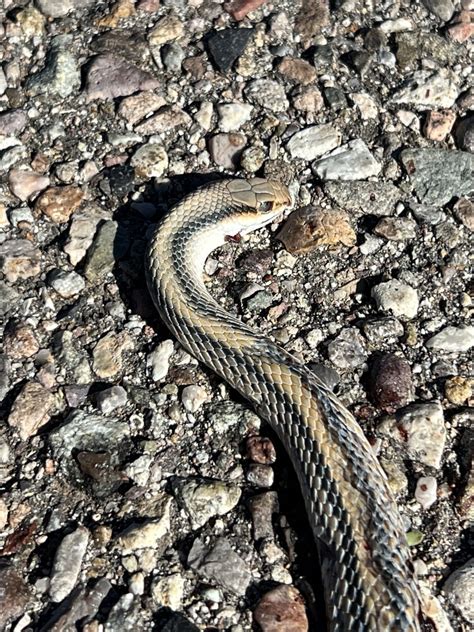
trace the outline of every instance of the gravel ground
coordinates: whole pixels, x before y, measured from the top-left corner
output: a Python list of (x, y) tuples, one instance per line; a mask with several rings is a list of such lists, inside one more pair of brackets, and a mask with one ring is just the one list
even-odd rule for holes
[(471, 349), (474, 345), (472, 265), (474, 130), (471, 56), (474, 21), (473, 0), (324, 1), (200, 0), (4, 0), (0, 12), (0, 309), (3, 338), (0, 375), (3, 420), (0, 429), (0, 628), (7, 630), (130, 630), (264, 632), (321, 630), (323, 626), (318, 562), (294, 474), (275, 436), (234, 392), (180, 348), (155, 314), (143, 280), (143, 252), (154, 221), (190, 189), (225, 175), (274, 177), (289, 184), (296, 208), (284, 225), (269, 227), (215, 252), (205, 265), (210, 289), (227, 309), (292, 351), (333, 388), (358, 419), (377, 452), (399, 502), (422, 591), (427, 630), (467, 630), (474, 616), (474, 563), (469, 554), (469, 527), (474, 518), (472, 453), (473, 389)]

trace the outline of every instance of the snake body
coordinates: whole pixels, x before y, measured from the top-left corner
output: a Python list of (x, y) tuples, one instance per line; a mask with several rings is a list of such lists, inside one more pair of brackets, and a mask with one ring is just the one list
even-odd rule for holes
[(149, 290), (161, 317), (180, 343), (194, 356), (213, 370), (246, 398), (275, 431), (288, 453), (297, 474), (313, 534), (332, 560), (328, 577), (324, 577), (327, 618), (330, 631), (420, 631), (417, 590), (410, 567), (409, 555), (400, 516), (382, 470), (365, 436), (354, 418), (323, 383), (292, 355), (224, 310), (211, 296), (204, 285), (203, 268), (208, 254), (224, 242), (227, 236), (249, 232), (274, 220), (291, 201), (287, 188), (278, 182), (254, 178), (247, 180), (225, 180), (211, 183), (186, 196), (159, 224), (151, 239), (146, 256), (146, 271)]

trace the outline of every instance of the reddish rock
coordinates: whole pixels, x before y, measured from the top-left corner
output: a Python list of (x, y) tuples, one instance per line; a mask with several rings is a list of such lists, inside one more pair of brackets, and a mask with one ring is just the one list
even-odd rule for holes
[(46, 188), (49, 184), (49, 178), (39, 174), (31, 170), (16, 169), (12, 169), (9, 174), (8, 178), (10, 191), (22, 201), (26, 201), (39, 192)]
[(474, 21), (469, 23), (461, 23), (450, 26), (447, 30), (447, 34), (450, 39), (456, 42), (461, 43), (465, 42), (470, 39), (474, 36)]
[(46, 190), (38, 199), (35, 206), (35, 210), (46, 216), (55, 223), (63, 223), (68, 221), (70, 217), (79, 207), (84, 196), (83, 191), (78, 187), (74, 185), (69, 185), (61, 187), (52, 187)]
[(31, 436), (35, 434), (38, 429), (49, 421), (52, 412), (55, 404), (55, 400), (54, 395), (40, 384), (36, 382), (27, 382), (20, 392), (12, 406), (10, 414), (8, 418), (8, 424), (12, 427), (16, 428), (22, 440), (25, 441)]
[(259, 602), (253, 614), (254, 619), (258, 624), (263, 632), (300, 632), (307, 632), (308, 628), (308, 622), (305, 610), (305, 604), (301, 595), (297, 589), (292, 586), (285, 585), (281, 585), (276, 588), (266, 593)]
[(295, 31), (301, 36), (304, 41), (310, 40), (322, 30), (329, 22), (329, 0), (303, 0), (301, 8), (295, 23)]
[(316, 70), (309, 62), (298, 58), (284, 57), (277, 67), (278, 73), (284, 78), (291, 82), (302, 85), (306, 85), (315, 81), (317, 75)]
[(370, 396), (376, 406), (380, 409), (392, 412), (405, 405), (413, 398), (413, 390), (414, 390), (410, 365), (405, 359), (390, 353), (385, 353), (376, 357), (370, 369), (370, 376), (369, 380), (370, 388)]
[(86, 97), (88, 101), (99, 99), (112, 99), (123, 96), (128, 96), (140, 90), (151, 90), (159, 86), (159, 81), (147, 72), (142, 70), (122, 57), (109, 53), (97, 55), (88, 68), (86, 79)]
[(226, 10), (235, 20), (239, 21), (245, 18), (250, 12), (254, 11), (261, 6), (267, 1), (265, 0), (235, 0), (225, 5)]
[(246, 453), (248, 458), (258, 464), (268, 464), (276, 462), (276, 453), (274, 445), (269, 438), (256, 435), (248, 437), (246, 441)]
[(423, 131), (426, 138), (436, 141), (441, 141), (445, 140), (446, 136), (450, 133), (456, 119), (456, 114), (451, 110), (441, 110), (439, 111), (432, 111), (428, 112)]
[(5, 328), (4, 339), (4, 352), (12, 359), (18, 360), (28, 358), (36, 354), (39, 349), (39, 345), (32, 328), (26, 324), (20, 323), (9, 322)]

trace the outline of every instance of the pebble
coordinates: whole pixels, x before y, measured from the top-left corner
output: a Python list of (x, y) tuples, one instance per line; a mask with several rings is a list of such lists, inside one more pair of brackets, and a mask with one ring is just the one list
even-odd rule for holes
[(9, 282), (14, 283), (19, 279), (26, 279), (38, 276), (41, 271), (41, 254), (31, 241), (24, 239), (7, 240), (0, 244), (0, 269), (3, 273)]
[(22, 441), (26, 441), (37, 432), (37, 430), (48, 422), (55, 408), (56, 400), (53, 393), (37, 382), (30, 381), (23, 386), (16, 398), (13, 404), (8, 417), (8, 423), (11, 427), (16, 428)]
[(344, 182), (344, 183), (336, 182), (328, 182), (324, 184), (325, 193), (339, 206), (343, 208), (347, 211), (359, 215), (389, 216), (393, 214), (396, 204), (400, 197), (400, 190), (390, 182)]
[(391, 418), (380, 425), (380, 431), (389, 433), (399, 442), (405, 445), (410, 459), (437, 470), (440, 468), (446, 440), (446, 430), (444, 419), (443, 410), (439, 401), (432, 401), (414, 404), (398, 412), (398, 419)]
[(328, 346), (328, 356), (331, 362), (341, 369), (354, 369), (363, 366), (366, 361), (368, 356), (368, 352), (365, 345), (365, 340), (357, 329), (353, 328), (345, 328), (339, 334)]
[(161, 144), (153, 142), (149, 142), (138, 149), (133, 155), (130, 162), (131, 166), (134, 168), (137, 175), (144, 178), (150, 178), (154, 177), (158, 178), (162, 176), (168, 166), (168, 156), (166, 150)]
[(282, 85), (271, 79), (255, 79), (249, 83), (245, 91), (247, 99), (252, 103), (273, 112), (283, 112), (287, 110), (289, 106), (285, 91)]
[[(111, 220), (106, 220), (99, 226), (91, 244), (88, 249), (84, 269), (85, 278), (92, 283), (97, 283), (104, 279), (112, 270), (115, 264), (116, 239), (118, 228), (117, 223)], [(83, 240), (80, 239), (81, 251), (85, 244)], [(86, 227), (82, 224), (81, 229)], [(91, 221), (95, 222), (96, 218)]]
[(211, 58), (218, 70), (224, 73), (228, 72), (236, 61), (244, 52), (254, 31), (254, 28), (229, 28), (215, 31), (207, 38), (207, 45)]
[(468, 22), (460, 22), (451, 26), (447, 29), (447, 35), (449, 39), (455, 42), (461, 43), (466, 42), (471, 39), (474, 35), (474, 21)]
[(381, 166), (377, 160), (371, 154), (367, 146), (362, 139), (356, 139), (344, 145), (333, 150), (329, 155), (318, 160), (314, 164), (314, 170), (319, 177), (324, 180), (342, 180), (347, 181), (364, 179), (369, 177), (378, 175), (381, 170)]
[(467, 228), (471, 231), (474, 231), (474, 202), (466, 198), (460, 198), (455, 204), (453, 208), (454, 213), (461, 223)]
[(435, 148), (425, 148), (421, 149), (407, 149), (402, 151), (401, 160), (406, 171), (409, 175), (410, 183), (421, 203), (436, 206), (442, 206), (450, 201), (454, 197), (469, 196), (474, 189), (474, 156), (467, 152), (451, 151)]
[(254, 435), (247, 438), (246, 443), (246, 454), (249, 459), (255, 463), (267, 465), (276, 462), (276, 451), (273, 444), (269, 438), (256, 435)]
[(26, 201), (33, 197), (33, 196), (46, 188), (49, 184), (49, 177), (41, 175), (31, 170), (20, 169), (13, 169), (9, 172), (8, 179), (9, 187), (12, 193), (22, 201)]
[(437, 499), (437, 483), (436, 478), (431, 476), (429, 477), (420, 477), (417, 481), (415, 492), (415, 498), (422, 507), (425, 510), (432, 506), (436, 501)]
[(332, 247), (342, 244), (349, 247), (356, 243), (356, 235), (345, 212), (338, 210), (327, 210), (311, 206), (307, 206), (294, 211), (277, 234), (277, 239), (283, 242), (287, 251), (294, 255), (309, 252), (323, 245)]
[(378, 284), (372, 288), (371, 295), (375, 302), (378, 309), (385, 312), (390, 312), (396, 317), (404, 317), (408, 319), (414, 318), (418, 312), (419, 302), (417, 290), (398, 280), (394, 279), (389, 281)]
[(107, 379), (112, 378), (122, 373), (123, 367), (123, 354), (133, 349), (133, 343), (130, 335), (123, 331), (117, 334), (111, 332), (103, 336), (94, 347), (93, 352), (93, 369), (96, 375), (103, 379)]
[(3, 349), (9, 358), (13, 360), (20, 360), (34, 356), (39, 350), (39, 343), (34, 331), (30, 326), (25, 323), (20, 323), (13, 321), (9, 321), (6, 325), (4, 330)]
[(250, 464), (247, 470), (246, 477), (248, 482), (251, 484), (261, 488), (269, 488), (273, 485), (274, 481), (274, 472), (272, 468), (267, 465), (255, 464)]
[(262, 166), (264, 162), (266, 157), (266, 153), (264, 148), (257, 146), (252, 146), (247, 148), (243, 151), (241, 156), (240, 163), (241, 168), (247, 172), (252, 174), (258, 171)]
[(19, 26), (24, 36), (28, 38), (41, 37), (43, 34), (45, 26), (45, 18), (34, 6), (27, 6), (16, 14), (15, 19), (16, 22)]
[(55, 37), (46, 58), (45, 66), (41, 71), (29, 77), (25, 85), (27, 93), (32, 96), (43, 95), (56, 95), (62, 98), (65, 98), (78, 91), (81, 83), (81, 74), (77, 58), (73, 53), (74, 47), (73, 37), (67, 35), (60, 35)]
[(267, 1), (265, 0), (231, 0), (233, 1), (225, 5), (225, 10), (229, 12), (235, 20), (240, 21), (244, 19), (249, 13), (257, 9)]
[(468, 116), (460, 122), (456, 129), (456, 137), (458, 145), (462, 150), (472, 153), (474, 153), (474, 116)]
[(277, 71), (283, 78), (292, 83), (305, 86), (314, 82), (317, 76), (316, 69), (308, 62), (303, 59), (288, 57), (284, 57), (278, 64), (276, 68)]
[(150, 367), (152, 371), (152, 378), (154, 382), (159, 382), (167, 376), (169, 369), (169, 362), (174, 350), (174, 345), (172, 340), (168, 339), (160, 343), (147, 357), (147, 367)]
[(388, 353), (384, 353), (376, 356), (370, 367), (370, 376), (369, 380), (371, 397), (378, 408), (383, 410), (392, 411), (404, 406), (413, 399), (414, 388), (410, 366), (406, 360), (394, 354)]
[(348, 102), (345, 94), (343, 90), (339, 88), (329, 86), (325, 88), (323, 92), (325, 101), (326, 101), (328, 106), (333, 110), (337, 112), (343, 110), (348, 106)]
[[(0, 610), (2, 614), (2, 623), (6, 626), (11, 622), (15, 621), (24, 613), (28, 606), (30, 599), (30, 588), (23, 578), (23, 576), (16, 570), (14, 566), (5, 564), (0, 569), (0, 584), (3, 588), (0, 592)], [(17, 625), (13, 629), (19, 629)]]
[(154, 27), (149, 34), (148, 40), (151, 47), (160, 47), (162, 45), (180, 38), (184, 33), (184, 25), (178, 16), (173, 13), (169, 13), (158, 20)]
[(300, 158), (307, 161), (311, 161), (334, 149), (340, 145), (341, 137), (340, 131), (329, 124), (317, 125), (308, 127), (294, 134), (287, 143), (287, 148), (292, 158)]
[(179, 573), (174, 573), (165, 577), (161, 577), (154, 579), (151, 588), (151, 594), (154, 601), (158, 606), (172, 609), (173, 610), (181, 610), (184, 598), (185, 580)]
[(200, 104), (199, 110), (195, 113), (195, 119), (202, 129), (208, 131), (211, 127), (214, 108), (213, 103), (208, 101), (205, 101)]
[(303, 0), (301, 4), (301, 8), (296, 18), (295, 29), (298, 34), (302, 38), (303, 42), (308, 44), (316, 35), (320, 33), (322, 29), (328, 25), (330, 20), (330, 10), (329, 3), (325, 0)]
[(160, 86), (159, 81), (149, 73), (142, 70), (122, 57), (109, 53), (96, 55), (88, 68), (85, 83), (85, 92), (87, 101), (112, 99), (123, 96), (128, 96), (140, 90), (151, 90)]
[(364, 93), (351, 93), (350, 96), (352, 100), (358, 108), (360, 112), (361, 119), (366, 121), (368, 120), (377, 118), (379, 114), (379, 109), (377, 104), (375, 100), (371, 98), (368, 94)]
[[(174, 129), (177, 127), (189, 127), (192, 119), (188, 114), (176, 105), (170, 106), (163, 106), (157, 113), (146, 119), (141, 123), (135, 127), (136, 132), (143, 135), (160, 134)], [(167, 163), (166, 161), (163, 170), (166, 169)], [(162, 151), (165, 151), (163, 147)]]
[(142, 120), (149, 115), (155, 112), (167, 104), (163, 96), (152, 91), (143, 91), (137, 94), (127, 97), (121, 100), (117, 111), (119, 115), (132, 125), (134, 125)]
[(218, 538), (214, 545), (207, 545), (200, 539), (196, 537), (188, 555), (187, 564), (201, 576), (209, 580), (214, 581), (223, 588), (236, 595), (244, 595), (251, 580), (251, 573), (246, 562), (233, 550), (229, 542), (224, 538)]
[(184, 388), (181, 395), (181, 400), (184, 407), (187, 411), (193, 413), (197, 411), (202, 405), (202, 404), (208, 400), (208, 395), (206, 390), (202, 387), (198, 385), (189, 385)]
[(24, 130), (28, 123), (28, 119), (26, 113), (20, 109), (13, 109), (0, 113), (0, 135), (7, 136), (15, 136), (20, 134)]
[(409, 105), (418, 110), (424, 110), (430, 108), (436, 109), (450, 108), (454, 105), (459, 93), (459, 88), (451, 72), (443, 69), (435, 73), (425, 70), (415, 71), (407, 81), (405, 87), (395, 92), (392, 99), (392, 103)]
[(36, 0), (36, 3), (40, 11), (46, 16), (54, 18), (63, 17), (79, 8), (84, 8), (94, 3), (93, 0), (62, 0), (59, 2), (56, 0)]
[(474, 382), (472, 379), (460, 376), (455, 376), (448, 379), (445, 384), (445, 394), (447, 399), (453, 404), (461, 406), (467, 402), (472, 397)]
[(380, 219), (374, 229), (374, 232), (378, 235), (392, 241), (402, 241), (416, 238), (416, 222), (408, 217), (390, 217)]
[(446, 327), (426, 341), (425, 346), (436, 351), (443, 351), (455, 353), (463, 353), (469, 351), (474, 345), (474, 326), (468, 325), (459, 325), (458, 327), (450, 326)]
[(166, 68), (168, 72), (177, 73), (179, 74), (181, 71), (182, 63), (185, 57), (185, 52), (181, 46), (176, 42), (170, 42), (172, 43), (165, 44), (162, 48), (161, 54), (163, 63)]
[(447, 110), (435, 111), (433, 110), (428, 112), (426, 118), (423, 130), (425, 137), (431, 140), (439, 142), (444, 141), (452, 129), (456, 119), (456, 113), (452, 110)]
[(170, 528), (170, 511), (172, 498), (163, 493), (154, 504), (154, 511), (156, 515), (152, 519), (148, 519), (144, 522), (140, 523), (135, 523), (131, 525), (117, 537), (117, 546), (120, 547), (122, 555), (149, 548), (156, 548), (169, 532)]
[(43, 192), (38, 198), (35, 205), (35, 211), (44, 215), (55, 223), (64, 223), (68, 221), (73, 213), (78, 209), (84, 196), (83, 191), (78, 187), (74, 185), (68, 185), (60, 187), (52, 187)]
[(191, 521), (193, 530), (199, 528), (205, 524), (212, 518), (216, 516), (224, 515), (233, 509), (239, 502), (241, 495), (241, 491), (237, 486), (225, 483), (221, 481), (212, 479), (177, 479), (172, 484), (173, 492), (180, 506), (184, 508)]
[(246, 137), (238, 133), (221, 133), (213, 136), (209, 139), (209, 152), (214, 163), (226, 169), (235, 170), (238, 166), (239, 161), (246, 143)]
[(428, 11), (437, 17), (441, 20), (445, 22), (449, 21), (453, 15), (454, 11), (454, 6), (452, 0), (422, 0), (423, 5), (428, 9)]
[(121, 385), (116, 385), (99, 392), (96, 396), (96, 402), (99, 409), (103, 414), (109, 414), (115, 410), (124, 406), (127, 404), (128, 398), (127, 392)]
[(219, 129), (223, 132), (237, 131), (249, 120), (250, 120), (253, 109), (251, 105), (243, 103), (233, 102), (235, 103), (221, 104), (217, 104), (217, 111), (219, 119)]
[(260, 627), (263, 632), (286, 632), (291, 629), (292, 632), (307, 632), (309, 628), (306, 614), (305, 605), (303, 598), (298, 590), (292, 586), (284, 585), (280, 585), (266, 593), (259, 601), (253, 613), (254, 620)]
[(83, 277), (74, 271), (67, 272), (55, 268), (48, 276), (48, 283), (62, 298), (70, 298), (80, 294), (85, 287), (85, 281)]
[(468, 623), (474, 621), (474, 558), (470, 558), (464, 565), (453, 572), (444, 583), (443, 590), (449, 602), (456, 608)]
[(324, 104), (323, 97), (319, 89), (313, 86), (307, 86), (293, 93), (292, 98), (293, 105), (295, 109), (302, 112), (313, 113), (318, 112), (323, 108)]
[(108, 218), (108, 214), (100, 208), (86, 204), (72, 215), (72, 219), (70, 224), (68, 237), (64, 246), (64, 251), (68, 256), (70, 261), (73, 266), (77, 265), (84, 257), (86, 253), (93, 241), (99, 222)]
[(76, 530), (64, 537), (55, 553), (49, 587), (49, 594), (52, 601), (58, 604), (69, 595), (75, 586), (78, 580), (84, 556), (86, 552), (89, 540), (90, 532), (83, 526), (79, 526)]

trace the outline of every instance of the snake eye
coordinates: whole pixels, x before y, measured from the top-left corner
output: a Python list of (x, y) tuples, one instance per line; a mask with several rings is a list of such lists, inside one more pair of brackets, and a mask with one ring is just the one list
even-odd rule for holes
[(273, 202), (269, 201), (264, 201), (259, 204), (259, 209), (258, 207), (259, 212), (265, 213), (269, 212), (273, 210)]

